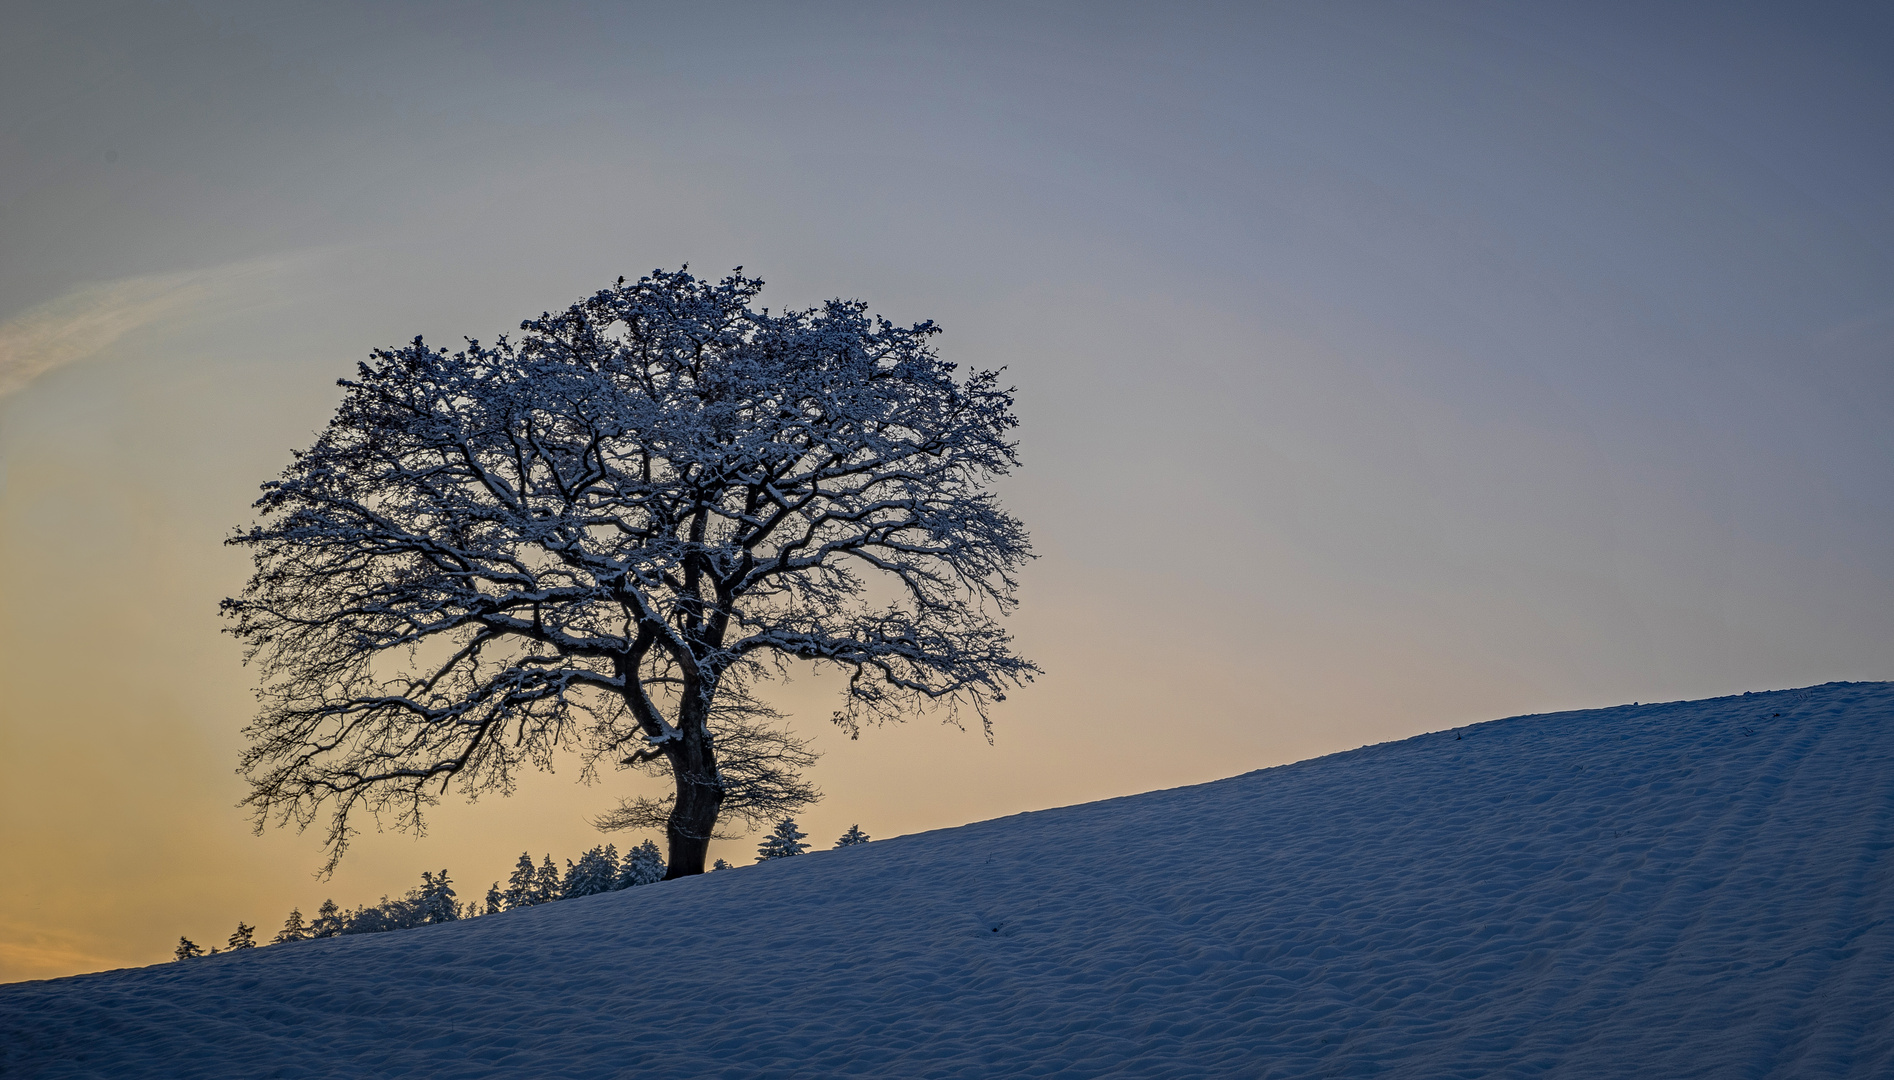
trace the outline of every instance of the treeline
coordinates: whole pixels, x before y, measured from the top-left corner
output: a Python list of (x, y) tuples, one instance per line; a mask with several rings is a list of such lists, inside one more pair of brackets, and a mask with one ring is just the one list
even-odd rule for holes
[[(294, 908), (269, 944), (276, 945), (311, 939), (390, 931), (493, 914), (571, 898), (651, 884), (663, 879), (667, 867), (657, 846), (649, 839), (620, 857), (614, 845), (597, 846), (581, 855), (577, 861), (567, 860), (563, 873), (547, 853), (537, 867), (524, 851), (503, 888), (494, 880), (482, 901), (460, 903), (447, 871), (421, 873), (421, 883), (399, 898), (382, 897), (378, 903), (345, 910), (326, 898), (311, 920)], [(793, 819), (786, 818), (759, 844), (757, 862), (804, 853), (809, 847)], [(176, 960), (258, 947), (254, 926), (240, 921), (224, 947), (205, 949), (182, 935), (174, 954)], [(853, 824), (833, 846), (839, 848), (869, 841), (869, 836)], [(732, 869), (730, 864), (718, 858), (712, 870)]]

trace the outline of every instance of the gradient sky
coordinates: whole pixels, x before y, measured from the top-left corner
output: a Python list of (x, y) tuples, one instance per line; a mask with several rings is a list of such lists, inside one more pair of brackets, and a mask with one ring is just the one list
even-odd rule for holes
[[(1003, 488), (1041, 555), (1025, 577), (1017, 641), (1048, 674), (997, 712), (995, 743), (924, 720), (840, 739), (822, 680), (803, 677), (776, 694), (827, 754), (812, 776), (828, 795), (802, 822), (824, 844), (853, 822), (879, 837), (1191, 782), (1502, 715), (1894, 676), (1894, 14), (1883, 4), (1250, 3), (1246, 4), (274, 4), (14, 4), (0, 50), (0, 843), (0, 981), (164, 960), (179, 934), (219, 944), (240, 917), (272, 933), (291, 906), (373, 901), (444, 865), (471, 899), (526, 849), (564, 859), (601, 840), (585, 819), (644, 781), (623, 773), (583, 787), (575, 759), (509, 798), (444, 804), (429, 835), (364, 835), (332, 882), (315, 881), (320, 836), (249, 832), (234, 768), (254, 681), (215, 612), (247, 575), (245, 555), (220, 546), (263, 483), (328, 419), (341, 377), (374, 346), (494, 334), (654, 266), (757, 273), (773, 308), (858, 296), (895, 321), (940, 320), (949, 360), (1005, 368), (1018, 388), (1024, 470)], [(753, 843), (725, 843), (711, 853), (747, 863)]]

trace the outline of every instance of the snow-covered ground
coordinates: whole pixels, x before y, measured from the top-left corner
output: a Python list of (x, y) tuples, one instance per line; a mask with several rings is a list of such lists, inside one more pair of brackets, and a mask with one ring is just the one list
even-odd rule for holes
[(419, 930), (300, 943), (140, 969), (0, 987), (0, 1076), (647, 1077), (1319, 1076), (1894, 1077), (1894, 684), (1833, 684), (1808, 690), (1507, 719), (1185, 788), (1012, 817)]

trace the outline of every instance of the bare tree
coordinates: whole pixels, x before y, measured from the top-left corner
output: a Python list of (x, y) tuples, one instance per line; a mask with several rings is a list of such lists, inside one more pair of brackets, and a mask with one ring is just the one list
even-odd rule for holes
[(936, 325), (896, 326), (852, 300), (778, 314), (750, 308), (763, 283), (734, 274), (714, 284), (678, 270), (617, 284), (566, 310), (522, 323), (520, 337), (450, 353), (415, 341), (362, 364), (328, 428), (258, 500), (259, 523), (229, 541), (253, 549), (257, 573), (223, 608), (262, 674), (261, 707), (242, 761), (256, 823), (328, 821), (328, 869), (346, 850), (356, 809), (413, 829), (444, 792), (511, 792), (520, 770), (576, 749), (590, 777), (599, 761), (659, 767), (674, 780), (669, 798), (622, 804), (624, 819), (666, 825), (670, 877), (700, 873), (720, 813), (775, 816), (814, 793), (796, 774), (811, 758), (748, 691), (798, 659), (847, 672), (836, 724), (855, 737), (863, 726), (938, 706), (956, 724), (971, 710), (990, 737), (988, 706), (1034, 674), (995, 620), (1013, 606), (1017, 571), (1030, 554), (1023, 525), (1000, 508), (989, 484), (1016, 466), (1011, 393), (987, 370), (959, 379), (928, 345)]

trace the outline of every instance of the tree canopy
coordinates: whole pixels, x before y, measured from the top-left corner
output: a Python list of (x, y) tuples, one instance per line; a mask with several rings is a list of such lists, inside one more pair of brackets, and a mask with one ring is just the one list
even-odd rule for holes
[(521, 323), (520, 335), (451, 352), (416, 340), (363, 362), (326, 430), (262, 491), (258, 522), (229, 541), (253, 550), (255, 575), (223, 608), (264, 683), (243, 761), (256, 823), (328, 821), (329, 868), (347, 848), (357, 810), (415, 829), (443, 793), (511, 792), (523, 767), (548, 767), (557, 751), (577, 750), (587, 764), (658, 767), (675, 781), (667, 796), (625, 802), (619, 823), (665, 823), (671, 877), (700, 872), (720, 814), (775, 818), (816, 796), (798, 773), (813, 757), (753, 692), (794, 660), (846, 672), (834, 722), (847, 732), (935, 707), (957, 724), (971, 715), (990, 734), (989, 706), (1035, 673), (996, 620), (1014, 606), (1017, 572), (1030, 555), (1025, 527), (1000, 507), (990, 484), (1016, 466), (1011, 392), (992, 370), (956, 375), (931, 347), (932, 321), (899, 327), (849, 300), (775, 314), (751, 307), (763, 284), (738, 272), (713, 283), (682, 270), (623, 280), (564, 310)]

